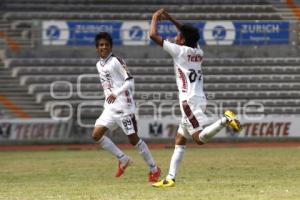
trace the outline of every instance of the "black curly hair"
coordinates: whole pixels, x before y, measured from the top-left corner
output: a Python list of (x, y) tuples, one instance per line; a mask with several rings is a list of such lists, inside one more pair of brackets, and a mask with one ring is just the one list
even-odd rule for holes
[(112, 38), (110, 34), (106, 32), (99, 32), (95, 37), (95, 44), (96, 48), (98, 46), (98, 42), (102, 39), (108, 40), (107, 41), (111, 44), (109, 45), (113, 46), (113, 42)]
[(180, 31), (183, 36), (185, 39), (185, 45), (189, 47), (193, 48), (197, 47), (198, 40), (200, 39), (199, 30), (191, 25), (189, 24), (184, 24), (180, 27)]

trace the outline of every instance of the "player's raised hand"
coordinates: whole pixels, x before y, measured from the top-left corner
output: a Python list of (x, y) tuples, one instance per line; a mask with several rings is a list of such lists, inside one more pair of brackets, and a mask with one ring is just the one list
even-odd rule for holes
[(160, 9), (158, 10), (154, 13), (152, 17), (157, 19), (160, 20), (164, 19), (164, 15), (163, 14), (165, 10), (164, 9)]
[(172, 18), (169, 13), (165, 10), (163, 8), (163, 11), (161, 15), (162, 17), (163, 15), (163, 18), (167, 20), (171, 20)]
[(112, 94), (106, 99), (106, 100), (109, 104), (114, 103), (117, 97), (116, 95)]
[(178, 21), (165, 10), (163, 8), (163, 12), (161, 13), (161, 17), (162, 15), (164, 19), (169, 20), (179, 29), (180, 29), (182, 25), (183, 24)]

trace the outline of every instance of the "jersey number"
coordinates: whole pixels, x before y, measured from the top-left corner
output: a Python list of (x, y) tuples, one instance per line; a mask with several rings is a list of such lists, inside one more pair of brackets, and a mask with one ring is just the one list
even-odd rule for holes
[(189, 79), (191, 83), (195, 82), (197, 79), (198, 77), (199, 82), (201, 80), (202, 76), (201, 70), (198, 70), (198, 74), (194, 69), (189, 69), (190, 73), (189, 75)]
[(128, 119), (124, 119), (122, 120), (123, 126), (124, 126), (126, 130), (130, 130), (132, 127), (132, 122), (130, 118), (126, 118)]

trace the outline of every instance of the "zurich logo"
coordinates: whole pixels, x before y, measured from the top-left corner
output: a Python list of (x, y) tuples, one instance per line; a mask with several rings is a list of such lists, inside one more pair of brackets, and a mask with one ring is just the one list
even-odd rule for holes
[(141, 27), (139, 26), (132, 26), (129, 31), (129, 37), (133, 40), (141, 40), (143, 37), (143, 31)]
[(212, 31), (213, 38), (216, 40), (224, 40), (224, 39), (226, 36), (226, 29), (222, 26), (216, 26)]
[(46, 31), (46, 34), (49, 39), (59, 39), (60, 35), (60, 29), (56, 26), (52, 25), (48, 27)]

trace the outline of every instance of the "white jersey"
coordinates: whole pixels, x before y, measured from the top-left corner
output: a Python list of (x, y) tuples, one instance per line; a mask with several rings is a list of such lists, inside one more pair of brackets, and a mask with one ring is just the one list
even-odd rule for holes
[(186, 46), (181, 46), (170, 42), (164, 39), (163, 45), (163, 49), (166, 51), (172, 56), (173, 60), (176, 79), (177, 84), (179, 92), (179, 97), (180, 101), (187, 100), (195, 96), (204, 99), (206, 99), (205, 95), (203, 91), (203, 80), (201, 66), (203, 55), (203, 51), (199, 47), (195, 48), (191, 48)]
[[(132, 79), (133, 77), (131, 76), (125, 63), (122, 59), (118, 58), (111, 54), (105, 59), (101, 59), (97, 62), (96, 66), (99, 74), (100, 79), (105, 95), (105, 99), (112, 93), (122, 86), (127, 79)], [(129, 89), (118, 95), (114, 103), (109, 104), (105, 101), (104, 108), (116, 112), (127, 114), (134, 113), (135, 111), (135, 104), (133, 98), (133, 92)]]

